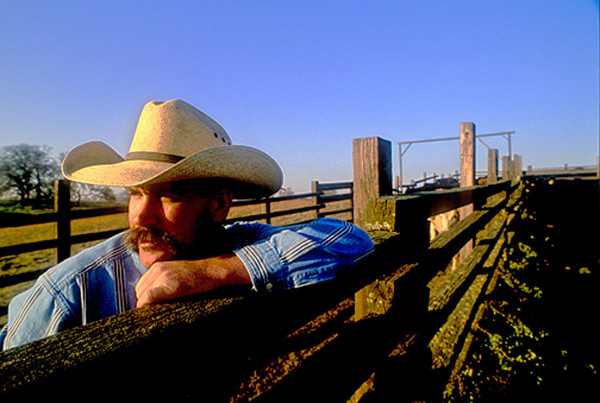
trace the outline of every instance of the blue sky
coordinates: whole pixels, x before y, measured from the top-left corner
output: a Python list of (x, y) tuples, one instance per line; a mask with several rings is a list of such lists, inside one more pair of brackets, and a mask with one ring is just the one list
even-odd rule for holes
[[(310, 180), (335, 181), (352, 178), (351, 156), (352, 138), (380, 136), (393, 142), (395, 175), (397, 171), (397, 141), (458, 136), (461, 122), (474, 121), (480, 134), (514, 130), (513, 153), (522, 154), (525, 167), (595, 164), (598, 151), (599, 84), (598, 2), (593, 0), (535, 1), (152, 1), (0, 1), (0, 146), (22, 143), (51, 145), (57, 154), (89, 140), (103, 140), (125, 155), (143, 105), (150, 100), (185, 99), (221, 123), (236, 143), (257, 146), (277, 158), (286, 173), (285, 185), (297, 191), (308, 190)], [(404, 157), (405, 180), (422, 177), (423, 171), (449, 173), (459, 169), (459, 144), (453, 143), (414, 145)], [(487, 143), (506, 155), (506, 140), (491, 137)], [(478, 169), (485, 170), (485, 147), (478, 146)]]

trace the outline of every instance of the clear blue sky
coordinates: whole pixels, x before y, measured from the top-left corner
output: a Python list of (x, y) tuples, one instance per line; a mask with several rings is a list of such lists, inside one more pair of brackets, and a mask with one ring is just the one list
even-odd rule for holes
[[(525, 167), (595, 164), (598, 151), (599, 85), (598, 0), (530, 1), (164, 1), (0, 1), (0, 146), (22, 143), (51, 145), (56, 153), (97, 138), (126, 153), (143, 104), (151, 100), (185, 99), (221, 123), (236, 143), (255, 146), (268, 152), (280, 162), (286, 174), (285, 184), (297, 191), (308, 190), (310, 180), (334, 181), (352, 179), (351, 154), (353, 137), (381, 136), (393, 142), (395, 175), (397, 171), (397, 141), (458, 136), (461, 121), (475, 121), (479, 134), (514, 130), (513, 153), (522, 154)], [(459, 168), (458, 143), (414, 145), (404, 158), (405, 180), (422, 175), (423, 171), (449, 173)], [(491, 137), (487, 143), (506, 154), (506, 141)], [(478, 169), (485, 170), (485, 160), (480, 157)], [(480, 146), (478, 152), (482, 158), (487, 150)]]

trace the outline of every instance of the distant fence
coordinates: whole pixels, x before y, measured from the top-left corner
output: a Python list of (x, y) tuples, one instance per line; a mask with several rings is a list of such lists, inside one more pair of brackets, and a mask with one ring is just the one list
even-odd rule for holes
[[(127, 205), (120, 206), (90, 209), (73, 209), (70, 200), (70, 183), (66, 180), (56, 180), (55, 185), (55, 203), (54, 212), (35, 215), (15, 214), (1, 214), (0, 228), (19, 227), (49, 223), (57, 223), (56, 238), (34, 242), (17, 244), (8, 246), (0, 247), (0, 256), (14, 255), (53, 248), (57, 250), (57, 262), (63, 261), (71, 255), (71, 246), (78, 244), (105, 239), (122, 232), (125, 228), (75, 235), (71, 234), (71, 221), (79, 219), (126, 213)], [(289, 196), (273, 197), (249, 200), (234, 200), (231, 208), (255, 205), (264, 205), (264, 213), (245, 215), (227, 219), (225, 223), (243, 220), (248, 221), (264, 221), (270, 224), (273, 218), (287, 216), (291, 217), (291, 223), (298, 224), (320, 217), (336, 215), (341, 215), (349, 221), (353, 221), (352, 199), (353, 195), (353, 182), (323, 183), (314, 180), (311, 184), (311, 192)], [(45, 269), (0, 277), (0, 288), (9, 285), (31, 280), (37, 277)], [(282, 202), (303, 199), (309, 200), (308, 205), (297, 208), (273, 211), (273, 206)], [(341, 201), (349, 201), (349, 207), (333, 209), (327, 207), (333, 203)], [(294, 220), (294, 215), (311, 212), (308, 219)]]
[[(264, 205), (265, 212), (260, 214), (248, 215), (227, 219), (224, 223), (231, 223), (242, 219), (248, 221), (256, 221), (263, 220), (270, 225), (273, 218), (285, 216), (290, 216), (308, 212), (314, 213), (310, 219), (294, 221), (294, 224), (301, 224), (316, 218), (348, 213), (349, 217), (348, 221), (353, 222), (352, 214), (353, 182), (325, 183), (321, 183), (315, 180), (311, 184), (311, 192), (302, 194), (249, 200), (237, 200), (233, 202), (232, 208), (253, 205)], [(312, 199), (312, 205), (302, 207), (277, 211), (272, 210), (273, 204), (294, 200), (300, 200), (303, 199)], [(342, 209), (324, 211), (328, 204), (346, 200), (350, 201), (350, 206)], [(339, 190), (345, 190), (346, 192), (339, 194)]]
[(531, 166), (527, 166), (526, 174), (532, 176), (575, 176), (579, 177), (592, 176), (598, 175), (598, 165), (585, 165), (573, 166), (566, 164), (562, 167), (544, 168), (535, 168)]
[[(493, 183), (503, 179), (515, 179), (522, 176), (544, 176), (567, 177), (600, 177), (600, 171), (598, 165), (579, 165), (575, 166), (566, 164), (561, 167), (554, 167), (534, 168), (528, 165), (526, 170), (522, 170), (521, 164), (522, 156), (514, 154), (514, 161), (504, 157), (502, 161), (503, 165), (501, 172), (493, 172), (498, 170), (497, 165), (494, 165), (494, 150), (490, 150), (488, 161), (491, 165), (491, 169), (476, 172), (476, 177), (479, 184), (488, 183)], [(445, 175), (436, 173), (429, 175), (424, 171), (422, 179), (412, 180), (407, 184), (402, 185), (403, 192), (401, 192), (397, 182), (395, 191), (396, 193), (411, 193), (417, 191), (426, 191), (440, 189), (446, 189), (459, 186), (460, 180), (460, 174), (457, 170), (454, 174)]]

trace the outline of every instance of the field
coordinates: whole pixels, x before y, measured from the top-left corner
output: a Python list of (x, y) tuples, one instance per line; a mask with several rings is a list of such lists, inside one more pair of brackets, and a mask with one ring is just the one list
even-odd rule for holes
[[(35, 271), (48, 268), (56, 264), (56, 252), (53, 248), (18, 255), (0, 256), (0, 278), (20, 273)], [(0, 247), (51, 239), (56, 238), (56, 223), (48, 223), (21, 227), (0, 228)], [(111, 215), (75, 220), (71, 221), (71, 231), (73, 235), (92, 233), (115, 229), (127, 228), (128, 223), (126, 214)], [(3, 315), (10, 300), (19, 293), (31, 287), (33, 280), (11, 286), (0, 288), (0, 325), (4, 324), (6, 319)], [(315, 217), (315, 211), (301, 213), (272, 218), (272, 225), (286, 225), (309, 220)], [(265, 212), (265, 205), (252, 205), (250, 206), (234, 207), (227, 218), (240, 218)], [(272, 212), (295, 209), (312, 205), (312, 201), (300, 199), (273, 203), (271, 207)], [(329, 211), (350, 208), (350, 201), (344, 201), (330, 204), (322, 211)], [(100, 241), (74, 245), (70, 248), (72, 255), (99, 242)], [(349, 214), (342, 214), (338, 218), (349, 219)]]

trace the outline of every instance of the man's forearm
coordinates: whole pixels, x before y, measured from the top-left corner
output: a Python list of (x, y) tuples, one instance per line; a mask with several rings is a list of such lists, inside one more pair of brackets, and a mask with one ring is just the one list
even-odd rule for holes
[(325, 218), (313, 221), (307, 225), (277, 228), (261, 224), (245, 224), (259, 227), (258, 240), (234, 251), (245, 264), (252, 279), (253, 288), (257, 291), (269, 291), (296, 288), (332, 279), (339, 273), (351, 267), (359, 260), (373, 251), (373, 242), (363, 230), (345, 221)]
[(359, 228), (341, 220), (321, 219), (301, 227), (282, 227), (278, 228), (254, 223), (245, 225), (253, 228), (252, 233), (258, 232), (251, 243), (227, 255), (192, 261), (167, 261), (155, 263), (142, 277), (136, 286), (137, 306), (174, 299), (190, 295), (207, 292), (217, 288), (229, 285), (252, 285), (256, 291), (296, 288), (332, 279), (340, 272), (352, 266), (358, 260), (372, 251), (373, 244), (369, 236)]

